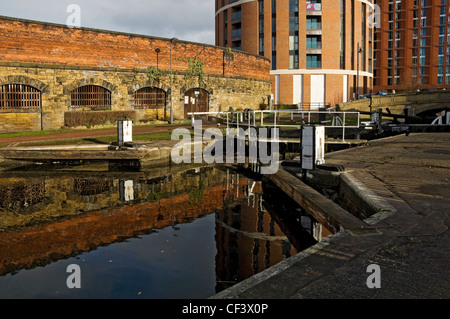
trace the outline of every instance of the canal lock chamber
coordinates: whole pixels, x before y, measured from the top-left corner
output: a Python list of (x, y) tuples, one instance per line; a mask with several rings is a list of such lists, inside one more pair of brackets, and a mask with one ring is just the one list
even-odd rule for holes
[[(333, 234), (304, 212), (300, 207), (280, 190), (259, 178), (226, 167), (205, 165), (179, 165), (171, 167), (156, 167), (135, 171), (111, 171), (107, 164), (96, 164), (91, 166), (16, 166), (10, 169), (3, 167), (1, 174), (0, 241), (0, 297), (20, 298), (207, 298), (270, 267)], [(67, 276), (66, 267), (72, 264), (80, 264), (84, 286), (78, 290), (69, 290), (66, 285)], [(32, 288), (23, 291), (24, 284)]]

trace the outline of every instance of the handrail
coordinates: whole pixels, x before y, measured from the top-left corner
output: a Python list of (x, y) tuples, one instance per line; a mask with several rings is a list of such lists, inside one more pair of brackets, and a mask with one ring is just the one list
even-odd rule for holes
[[(221, 115), (226, 116), (227, 129), (232, 125), (236, 125), (239, 130), (239, 126), (256, 127), (272, 127), (276, 129), (278, 127), (282, 127), (301, 128), (303, 125), (318, 124), (311, 121), (313, 117), (324, 115), (328, 115), (332, 117), (332, 119), (327, 121), (319, 121), (320, 125), (329, 128), (343, 128), (343, 140), (345, 140), (345, 128), (359, 128), (361, 123), (360, 120), (360, 112), (337, 111), (333, 108), (324, 111), (308, 111), (296, 109), (284, 110), (255, 110), (249, 109), (242, 111), (201, 112), (196, 112), (188, 113), (191, 118), (192, 124), (194, 126), (195, 116), (210, 115)], [(280, 114), (289, 114), (291, 122), (294, 120), (294, 115), (300, 115), (301, 117), (302, 124), (285, 124), (277, 123), (277, 118), (280, 122)], [(354, 125), (347, 125), (348, 115), (354, 115), (357, 119), (357, 123)], [(268, 123), (264, 123), (264, 117), (273, 114), (273, 123)], [(256, 119), (258, 113), (261, 118), (257, 126)], [(330, 125), (323, 124), (326, 122), (331, 122)]]

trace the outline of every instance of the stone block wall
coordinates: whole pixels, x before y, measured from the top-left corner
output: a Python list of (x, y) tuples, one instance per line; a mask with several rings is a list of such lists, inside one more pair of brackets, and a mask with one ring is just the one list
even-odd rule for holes
[[(111, 91), (111, 111), (122, 111), (135, 110), (137, 114), (136, 120), (168, 119), (170, 110), (170, 75), (166, 74), (162, 76), (159, 82), (149, 80), (147, 73), (130, 70), (98, 68), (82, 68), (55, 66), (36, 66), (13, 63), (0, 63), (0, 85), (7, 84), (28, 84), (41, 87), (42, 111), (19, 113), (14, 110), (0, 110), (0, 133), (5, 133), (25, 131), (58, 129), (64, 126), (64, 112), (72, 111), (71, 104), (71, 91), (80, 86), (91, 84), (101, 86)], [(207, 75), (202, 86), (209, 94), (209, 111), (215, 112), (228, 110), (230, 106), (235, 110), (249, 108), (258, 109), (267, 99), (271, 92), (271, 83), (265, 80)], [(166, 92), (166, 107), (159, 109), (134, 109), (134, 92), (140, 88), (148, 86), (159, 88)], [(173, 96), (173, 113), (175, 119), (182, 119), (184, 115), (184, 97), (186, 90), (199, 87), (196, 77), (188, 80), (183, 73), (174, 73), (172, 86)]]
[(445, 108), (450, 110), (450, 91), (444, 90), (438, 90), (436, 91), (428, 91), (409, 93), (403, 93), (384, 95), (373, 95), (372, 98), (367, 98), (339, 104), (338, 108), (343, 111), (369, 111), (371, 105), (373, 111), (374, 111), (380, 108), (384, 111), (388, 108), (393, 114), (404, 114), (404, 108), (410, 108), (410, 115), (419, 115), (425, 112), (439, 111)]
[(32, 131), (36, 131), (41, 129), (41, 114), (36, 112), (32, 113), (28, 112), (28, 113), (0, 113), (0, 132), (8, 133), (9, 132)]

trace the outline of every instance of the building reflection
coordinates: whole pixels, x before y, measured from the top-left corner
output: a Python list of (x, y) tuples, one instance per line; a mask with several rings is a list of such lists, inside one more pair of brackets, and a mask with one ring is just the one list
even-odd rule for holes
[(316, 242), (317, 236), (323, 229), (307, 215), (297, 212), (298, 208), (274, 189), (266, 189), (262, 182), (244, 176), (231, 170), (215, 167), (186, 169), (174, 173), (151, 176), (142, 172), (131, 173), (118, 176), (103, 172), (67, 172), (55, 174), (24, 172), (10, 172), (0, 179), (0, 237), (0, 275), (47, 264), (56, 260), (63, 259), (129, 238), (150, 233), (158, 229), (192, 221), (206, 215), (215, 213), (216, 263), (217, 291), (251, 276), (281, 261)]
[(238, 174), (227, 175), (227, 182), (225, 186), (224, 199), (224, 209), (216, 213), (216, 242), (217, 248), (216, 265), (217, 291), (221, 291), (234, 284), (252, 276), (309, 247), (322, 239), (322, 235), (326, 237), (332, 234), (327, 230), (322, 230), (322, 225), (309, 216), (294, 202), (275, 187), (263, 187), (263, 182), (250, 179)]

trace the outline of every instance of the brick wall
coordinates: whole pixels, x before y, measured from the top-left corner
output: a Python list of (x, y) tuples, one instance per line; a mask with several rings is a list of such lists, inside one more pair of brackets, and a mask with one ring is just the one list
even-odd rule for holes
[[(137, 120), (148, 120), (156, 118), (168, 118), (170, 107), (170, 41), (164, 39), (84, 29), (71, 29), (61, 26), (0, 17), (0, 38), (2, 45), (0, 52), (0, 85), (13, 84), (26, 84), (41, 90), (42, 109), (23, 113), (18, 110), (0, 110), (0, 133), (61, 128), (64, 124), (64, 113), (71, 110), (71, 92), (78, 87), (91, 84), (107, 88), (111, 93), (111, 111), (125, 111), (134, 109), (134, 92), (143, 87), (157, 87), (166, 92), (166, 107), (162, 111), (136, 109)], [(201, 87), (209, 93), (209, 111), (251, 108), (258, 109), (261, 103), (267, 103), (267, 97), (271, 94), (270, 63), (268, 59), (249, 54), (233, 51), (231, 54), (223, 48), (180, 41), (173, 45), (173, 67), (172, 90), (174, 119), (184, 118), (184, 108), (185, 94), (189, 89)], [(201, 59), (204, 63), (204, 83), (200, 85), (196, 77), (188, 78), (185, 73), (189, 57)], [(157, 67), (163, 72), (159, 81), (150, 78), (144, 69), (152, 66)], [(156, 48), (161, 49), (157, 60)], [(228, 54), (228, 59), (224, 60), (224, 53)]]
[[(73, 29), (60, 25), (0, 17), (0, 40), (2, 47), (0, 51), (0, 62), (15, 62), (89, 67), (105, 67), (126, 69), (141, 68), (157, 66), (162, 69), (170, 70), (170, 40), (161, 38), (89, 29)], [(177, 40), (173, 45), (172, 69), (177, 70), (186, 70), (188, 66), (186, 59), (197, 57), (205, 63), (204, 69), (206, 73), (216, 75), (224, 75), (223, 58), (223, 48)], [(270, 61), (258, 56), (234, 51), (234, 62), (225, 67), (225, 75), (230, 76), (269, 80)], [(156, 47), (160, 49), (159, 55), (155, 51)]]

